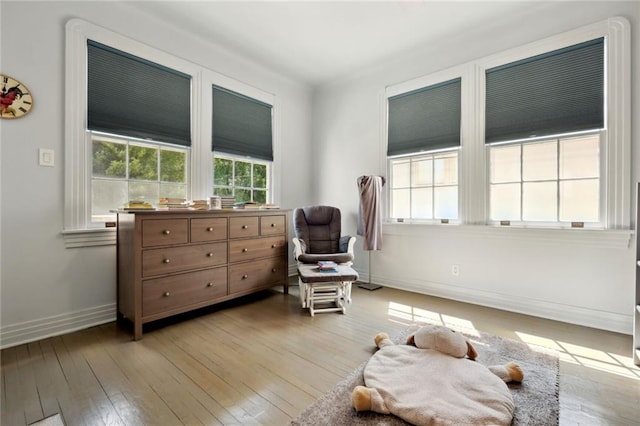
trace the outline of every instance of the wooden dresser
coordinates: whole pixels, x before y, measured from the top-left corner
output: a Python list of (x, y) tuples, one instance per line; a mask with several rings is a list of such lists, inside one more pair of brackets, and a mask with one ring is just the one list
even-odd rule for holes
[(288, 227), (290, 211), (286, 210), (197, 210), (153, 211), (122, 212), (118, 213), (117, 236), (118, 289), (118, 320), (127, 319), (133, 323), (135, 341), (141, 338), (144, 323), (221, 302), (280, 285), (288, 292)]

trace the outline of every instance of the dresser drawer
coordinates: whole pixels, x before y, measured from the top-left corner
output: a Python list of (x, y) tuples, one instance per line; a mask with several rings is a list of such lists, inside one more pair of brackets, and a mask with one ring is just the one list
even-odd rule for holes
[(252, 262), (236, 264), (229, 267), (229, 294), (244, 292), (248, 292), (259, 289), (268, 288), (282, 282), (284, 275), (285, 263), (282, 258), (270, 258)]
[(152, 249), (144, 250), (142, 254), (142, 277), (148, 277), (176, 272), (185, 271), (190, 269), (212, 267), (227, 264), (227, 242), (220, 243), (202, 244), (176, 247)]
[(197, 304), (226, 296), (227, 292), (227, 267), (206, 270), (176, 275), (169, 277), (147, 280), (143, 282), (142, 307), (142, 316), (148, 316), (190, 305)]
[(268, 257), (281, 256), (285, 253), (286, 242), (284, 236), (278, 237), (270, 237), (244, 240), (232, 241), (229, 242), (229, 262), (233, 263), (236, 262)]
[(260, 233), (262, 236), (269, 235), (285, 235), (285, 227), (286, 221), (284, 215), (279, 215), (277, 216), (268, 216), (260, 217)]
[(229, 238), (235, 238), (254, 237), (259, 235), (259, 217), (255, 216), (256, 217), (250, 216), (252, 217), (233, 217), (229, 219)]
[(191, 242), (193, 243), (226, 240), (227, 238), (227, 218), (198, 218), (196, 219), (191, 219), (191, 224), (190, 228), (191, 232)]
[(184, 244), (188, 242), (188, 219), (147, 219), (142, 221), (142, 247), (149, 247), (167, 245)]

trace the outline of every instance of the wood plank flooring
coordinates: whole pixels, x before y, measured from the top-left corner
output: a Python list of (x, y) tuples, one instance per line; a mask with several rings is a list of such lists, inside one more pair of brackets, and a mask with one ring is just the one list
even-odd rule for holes
[(369, 357), (374, 351), (373, 337), (381, 330), (393, 335), (415, 322), (435, 322), (447, 325), (455, 324), (556, 349), (561, 353), (560, 399), (561, 407), (560, 425), (640, 425), (640, 369), (633, 365), (631, 357), (632, 337), (388, 288), (369, 291), (353, 287), (353, 301), (346, 314), (324, 313), (312, 317), (300, 307), (296, 285), (287, 296), (277, 289), (201, 311), (146, 326), (143, 340), (133, 342), (129, 330), (113, 323), (2, 350), (1, 355), (1, 425), (6, 426), (27, 425), (58, 413), (67, 425), (284, 425)]

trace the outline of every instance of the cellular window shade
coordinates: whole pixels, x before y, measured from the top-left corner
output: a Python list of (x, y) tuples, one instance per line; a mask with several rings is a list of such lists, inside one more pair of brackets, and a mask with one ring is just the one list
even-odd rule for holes
[(191, 114), (191, 79), (188, 75), (88, 39), (88, 129), (126, 136), (171, 143), (186, 146), (191, 146), (190, 118)]
[(387, 156), (418, 153), (424, 151), (455, 147), (460, 145), (461, 87), (461, 78), (451, 80), (388, 98), (388, 143)]
[(486, 70), (486, 127), (485, 142), (490, 143), (604, 128), (604, 39), (600, 38)]
[(218, 86), (213, 85), (212, 149), (217, 152), (240, 155), (269, 161), (273, 161), (272, 137), (272, 106), (262, 102)]

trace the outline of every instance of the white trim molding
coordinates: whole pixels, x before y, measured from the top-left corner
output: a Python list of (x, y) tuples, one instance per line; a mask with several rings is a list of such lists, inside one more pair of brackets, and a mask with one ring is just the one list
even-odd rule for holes
[(102, 324), (115, 321), (116, 317), (116, 303), (107, 304), (77, 311), (28, 321), (0, 328), (0, 348), (2, 349), (51, 337), (64, 334)]
[(447, 283), (399, 280), (397, 277), (375, 276), (375, 283), (387, 287), (474, 304), (568, 323), (626, 334), (632, 334), (632, 314), (626, 315), (552, 302), (525, 298), (521, 297), (517, 299), (509, 295), (457, 286)]

